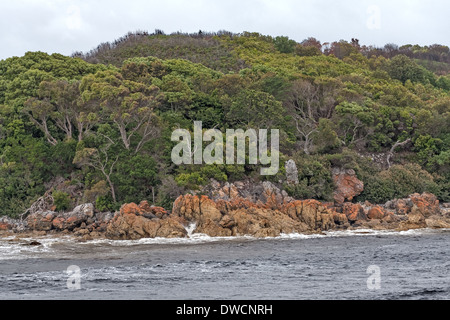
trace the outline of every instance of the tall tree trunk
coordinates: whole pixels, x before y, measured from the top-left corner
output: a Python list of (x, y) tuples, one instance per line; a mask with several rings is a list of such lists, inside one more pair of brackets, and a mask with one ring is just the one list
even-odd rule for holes
[(152, 196), (153, 206), (155, 203), (155, 191), (153, 185), (152, 187)]
[(307, 136), (305, 136), (305, 141), (303, 151), (304, 149), (305, 154), (310, 155), (310, 149), (309, 151), (310, 146), (310, 142), (309, 135)]
[(110, 175), (106, 175), (106, 178), (111, 190), (111, 192), (114, 203), (117, 203), (117, 201), (116, 197), (114, 184), (112, 182), (109, 176)]

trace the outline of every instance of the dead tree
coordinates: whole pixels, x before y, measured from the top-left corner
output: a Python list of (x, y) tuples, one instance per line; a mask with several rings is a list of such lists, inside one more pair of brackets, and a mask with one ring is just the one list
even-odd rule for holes
[(411, 138), (408, 139), (402, 142), (398, 141), (394, 144), (390, 150), (387, 155), (387, 160), (388, 168), (391, 168), (392, 165), (390, 161), (394, 155), (395, 151), (395, 149), (399, 147), (403, 147), (409, 143), (410, 141), (411, 143)]

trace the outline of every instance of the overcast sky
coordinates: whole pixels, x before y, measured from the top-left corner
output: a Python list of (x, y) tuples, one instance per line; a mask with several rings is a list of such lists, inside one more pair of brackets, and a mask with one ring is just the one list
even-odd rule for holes
[(88, 51), (103, 42), (112, 41), (124, 35), (129, 31), (144, 30), (152, 32), (157, 28), (169, 33), (179, 31), (188, 32), (225, 30), (235, 32), (251, 31), (274, 36), (285, 35), (299, 42), (312, 35), (324, 43), (344, 39), (358, 38), (361, 44), (382, 46), (387, 43), (428, 45), (436, 43), (450, 45), (450, 1), (446, 0), (259, 0), (158, 0), (0, 0), (0, 60), (13, 56), (21, 56), (28, 51), (56, 52), (69, 55), (76, 51)]

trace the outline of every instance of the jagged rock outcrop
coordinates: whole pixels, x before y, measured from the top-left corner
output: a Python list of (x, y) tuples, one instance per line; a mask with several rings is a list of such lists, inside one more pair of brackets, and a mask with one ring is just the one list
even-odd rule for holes
[(348, 220), (348, 221), (352, 222), (361, 221), (365, 221), (367, 220), (367, 216), (366, 212), (362, 206), (361, 204), (354, 204), (349, 202), (342, 204), (342, 211), (346, 216)]
[[(186, 237), (187, 232), (182, 223), (183, 221), (176, 217), (168, 217), (166, 212), (163, 208), (149, 207), (147, 203), (142, 203), (139, 205), (132, 203), (130, 204), (125, 204), (109, 223), (106, 230), (106, 237), (110, 239), (119, 240), (135, 240), (145, 238), (154, 238), (158, 237), (171, 238), (175, 238)], [(156, 214), (162, 214), (162, 219), (156, 217)]]
[(375, 220), (376, 219), (380, 220), (384, 218), (386, 214), (381, 206), (374, 206), (368, 210), (367, 218), (371, 220)]
[(68, 231), (72, 231), (75, 229), (80, 227), (83, 223), (91, 225), (90, 224), (94, 223), (94, 206), (91, 204), (85, 204), (78, 206), (72, 211), (67, 213), (63, 213), (58, 215), (53, 219), (52, 224), (53, 228), (60, 231), (66, 230)]
[(439, 203), (439, 201), (435, 195), (429, 193), (425, 193), (421, 194), (415, 193), (409, 197), (413, 205), (410, 212), (417, 212), (421, 214), (426, 218), (435, 215), (441, 215), (441, 209)]
[(278, 207), (278, 208), (284, 204), (294, 201), (294, 199), (288, 195), (286, 191), (282, 190), (271, 182), (267, 181), (257, 183), (250, 181), (240, 181), (232, 183), (227, 183), (222, 184), (211, 178), (211, 183), (201, 190), (201, 194), (208, 196), (211, 200), (215, 201), (219, 200), (232, 201), (241, 199), (245, 199), (254, 204), (265, 205), (269, 203), (273, 207)]
[(87, 227), (89, 231), (105, 232), (110, 222), (114, 217), (114, 213), (108, 212), (104, 212), (106, 213), (96, 213), (95, 217), (95, 221), (92, 225)]
[(197, 225), (193, 233), (202, 233), (212, 236), (231, 236), (248, 235), (260, 237), (278, 236), (283, 233), (299, 233), (318, 232), (335, 228), (348, 222), (342, 217), (338, 217), (336, 225), (334, 213), (319, 202), (314, 200), (294, 201), (288, 203), (280, 202), (276, 203), (274, 198), (268, 197), (267, 203), (253, 203), (246, 199), (237, 198), (230, 201), (220, 200), (214, 201), (205, 196), (198, 196), (186, 195), (178, 198), (174, 204), (172, 214)]
[(55, 212), (51, 211), (41, 211), (30, 214), (26, 219), (27, 226), (32, 230), (35, 231), (50, 231), (53, 227), (53, 220), (56, 216), (57, 214)]
[(402, 218), (398, 228), (400, 230), (404, 230), (424, 228), (450, 228), (450, 216), (446, 214), (435, 195), (428, 193), (419, 194), (415, 193), (404, 199), (395, 199), (386, 203), (384, 207), (391, 216), (398, 218)]
[(439, 229), (448, 228), (446, 229), (450, 228), (450, 218), (446, 217), (442, 218), (444, 217), (437, 215), (425, 219), (425, 223), (428, 228)]
[(326, 231), (331, 229), (335, 226), (333, 212), (326, 207), (318, 201), (314, 200), (306, 200), (302, 201), (295, 201), (285, 206), (282, 211), (284, 213), (295, 219), (296, 218), (302, 223), (311, 231)]
[(351, 201), (357, 196), (361, 194), (364, 190), (364, 183), (358, 179), (354, 170), (352, 169), (347, 169), (333, 168), (332, 172), (333, 178), (336, 188), (333, 196), (336, 204), (342, 204), (346, 201)]
[[(330, 230), (344, 230), (350, 228), (359, 228), (405, 230), (423, 228), (450, 228), (450, 213), (440, 205), (436, 197), (430, 193), (412, 194), (407, 198), (390, 201), (383, 206), (371, 204), (367, 202), (363, 204), (346, 202), (339, 205), (311, 200), (294, 200), (288, 197), (273, 184), (267, 181), (254, 187), (262, 193), (257, 195), (251, 193), (256, 189), (250, 190), (246, 189), (239, 183), (222, 185), (218, 184), (215, 189), (216, 200), (204, 195), (181, 195), (174, 203), (171, 213), (160, 207), (151, 206), (146, 200), (138, 204), (132, 203), (123, 205), (119, 212), (96, 213), (92, 204), (80, 205), (70, 212), (61, 213), (45, 210), (34, 212), (23, 221), (2, 217), (0, 221), (0, 233), (28, 231), (43, 233), (70, 233), (88, 240), (95, 238), (106, 238), (118, 240), (135, 240), (143, 238), (183, 238), (188, 236), (188, 226), (195, 226), (193, 233), (200, 233), (215, 237), (242, 236), (247, 235), (257, 237), (274, 237), (286, 233), (318, 233)], [(244, 193), (249, 197), (240, 197)]]
[(15, 221), (7, 217), (1, 217), (0, 220), (0, 231), (8, 231), (13, 229)]
[(411, 195), (406, 199), (395, 200), (389, 203), (391, 209), (393, 206), (398, 214), (407, 214), (407, 220), (402, 222), (400, 225), (400, 229), (405, 230), (423, 228), (427, 227), (430, 228), (450, 228), (450, 218), (442, 209), (436, 196), (430, 193), (416, 194)]
[(436, 196), (432, 194), (428, 193), (419, 194), (415, 193), (404, 199), (397, 199), (389, 201), (385, 204), (386, 209), (395, 210), (396, 215), (406, 215), (414, 211), (417, 211), (423, 215), (423, 216), (428, 217), (441, 214), (441, 210), (439, 202)]

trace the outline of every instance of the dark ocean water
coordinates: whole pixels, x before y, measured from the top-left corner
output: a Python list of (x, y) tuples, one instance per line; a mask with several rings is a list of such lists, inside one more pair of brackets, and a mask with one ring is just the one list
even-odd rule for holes
[[(333, 232), (323, 236), (286, 235), (275, 239), (229, 238), (214, 239), (200, 235), (181, 240), (149, 239), (138, 241), (96, 241), (81, 243), (68, 238), (53, 238), (37, 239), (44, 245), (32, 248), (5, 238), (0, 240), (0, 299), (109, 299), (208, 300), (212, 299), (237, 300), (360, 299), (380, 300), (391, 299), (450, 299), (450, 230), (417, 230), (397, 233), (393, 232), (369, 231)], [(80, 268), (79, 281), (69, 283), (81, 285), (79, 290), (69, 290), (67, 284), (73, 275), (67, 273), (68, 267), (74, 265)], [(367, 272), (370, 265), (379, 268), (379, 289), (374, 290), (373, 274)]]

